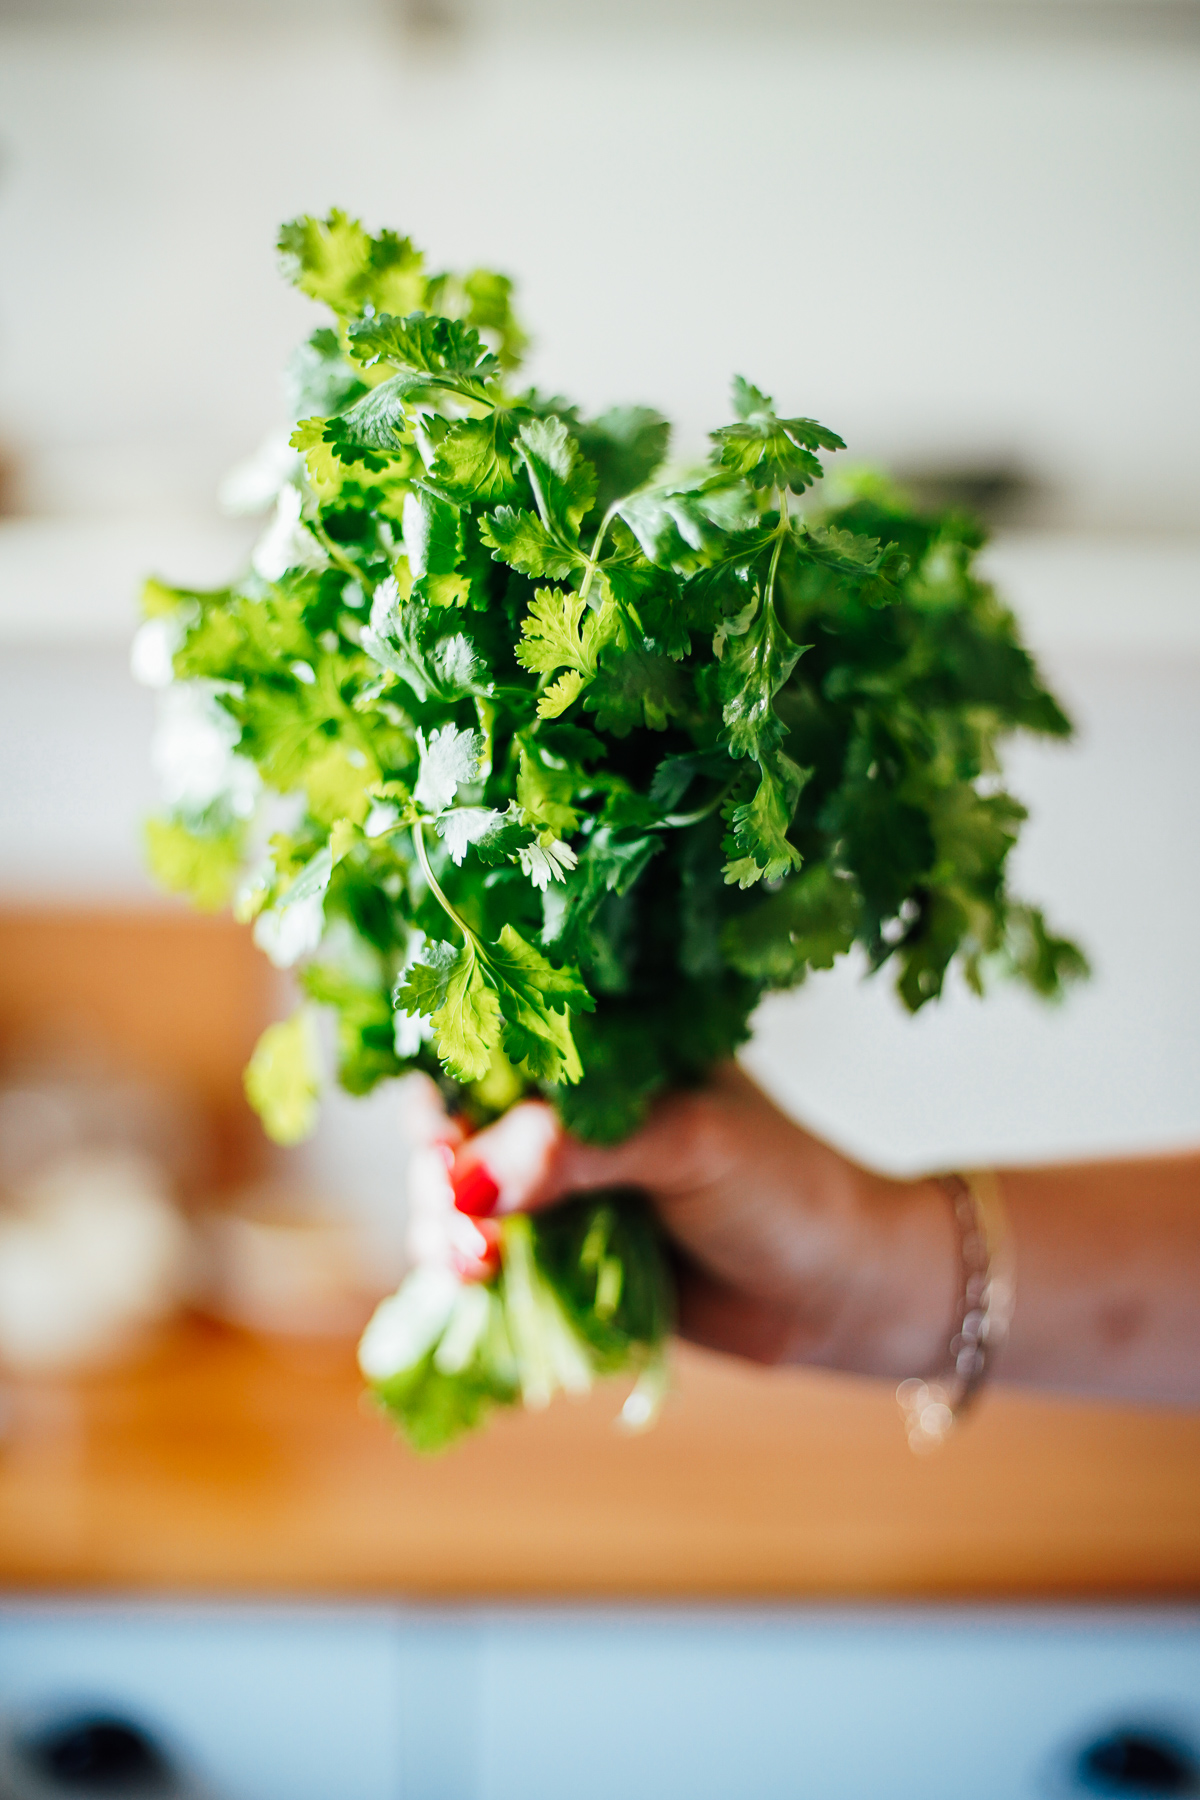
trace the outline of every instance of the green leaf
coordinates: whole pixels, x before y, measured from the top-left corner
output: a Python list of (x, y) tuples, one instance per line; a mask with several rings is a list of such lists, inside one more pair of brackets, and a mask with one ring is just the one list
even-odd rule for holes
[[(544, 587), (537, 589), (521, 627), (522, 639), (516, 648), (517, 660), (529, 671), (550, 673), (564, 666), (575, 669), (590, 679), (596, 672), (594, 645), (596, 619), (579, 593)], [(580, 623), (586, 613), (588, 621), (581, 634)]]
[(570, 766), (558, 767), (547, 761), (536, 742), (520, 741), (519, 746), (519, 770), (516, 782), (516, 797), (525, 823), (557, 835), (575, 831), (580, 816), (571, 804), (578, 776)]
[(312, 417), (300, 421), (289, 437), (289, 446), (302, 454), (309, 483), (321, 503), (331, 502), (340, 493), (344, 472), (340, 458), (326, 436), (327, 422), (324, 418)]
[[(169, 617), (181, 612), (190, 612), (199, 602), (201, 597), (188, 590), (173, 586), (151, 576), (143, 582), (139, 597), (140, 611), (144, 619)], [(202, 597), (210, 603), (228, 600), (228, 589)]]
[(326, 747), (306, 761), (303, 776), (303, 784), (312, 818), (331, 827), (338, 821), (347, 820), (356, 825), (363, 824), (370, 809), (368, 790), (379, 778), (379, 767), (355, 747), (324, 739)]
[(388, 994), (379, 985), (368, 985), (335, 966), (317, 962), (306, 968), (301, 977), (302, 986), (312, 1001), (334, 1008), (337, 1017), (338, 1081), (352, 1095), (370, 1092), (380, 1080), (402, 1074), (404, 1066), (396, 1054), (393, 1008)]
[(542, 520), (551, 532), (569, 547), (577, 544), (582, 520), (595, 499), (595, 471), (580, 455), (578, 445), (559, 418), (551, 416), (526, 420), (517, 434), (516, 447), (526, 466)]
[(809, 418), (778, 419), (771, 399), (738, 376), (734, 384), (733, 399), (739, 422), (709, 434), (718, 447), (721, 465), (749, 482), (753, 488), (790, 488), (798, 494), (824, 476), (823, 466), (813, 452), (819, 448), (831, 450), (845, 449), (844, 441), (835, 433)]
[(500, 932), (499, 943), (488, 948), (488, 967), (496, 982), (504, 1023), (503, 1048), (512, 1062), (525, 1065), (535, 1076), (548, 1081), (573, 1083), (581, 1079), (582, 1067), (571, 1033), (566, 1008), (591, 1010), (595, 1004), (576, 971), (569, 967), (557, 969), (508, 924)]
[(419, 735), (421, 753), (420, 772), (414, 795), (416, 804), (435, 814), (451, 804), (459, 785), (471, 783), (477, 776), (483, 743), (480, 733), (448, 724), (433, 732), (427, 742)]
[(224, 705), (243, 726), (238, 750), (255, 760), (265, 781), (283, 793), (301, 786), (310, 767), (328, 754), (334, 743), (336, 729), (346, 717), (346, 709), (339, 690), (335, 671), (324, 661), (320, 662), (318, 679), (311, 685), (299, 679), (285, 686), (263, 681), (248, 684), (243, 695), (226, 695)]
[(498, 343), (498, 355), (501, 366), (509, 370), (518, 366), (528, 340), (515, 315), (512, 304), (513, 282), (507, 275), (478, 267), (463, 278), (462, 287), (468, 303), (467, 320), (477, 330), (490, 332)]
[(428, 476), (431, 483), (455, 505), (475, 504), (493, 506), (507, 502), (516, 494), (518, 485), (513, 450), (517, 416), (498, 407), (484, 418), (459, 420), (453, 423), (440, 442)]
[(593, 420), (572, 426), (583, 455), (596, 469), (597, 489), (593, 511), (602, 515), (614, 501), (628, 495), (648, 481), (665, 459), (670, 435), (670, 423), (654, 409), (633, 406), (613, 408)]
[(758, 517), (748, 496), (720, 478), (696, 484), (666, 484), (642, 490), (623, 501), (617, 511), (636, 537), (649, 561), (660, 566), (688, 570), (697, 566), (705, 554), (717, 550), (725, 532), (748, 528)]
[(686, 679), (674, 661), (643, 648), (635, 647), (623, 652), (608, 652), (603, 657), (600, 670), (584, 698), (584, 710), (596, 713), (598, 728), (621, 738), (640, 725), (656, 731), (665, 730), (670, 720), (684, 716), (687, 706)]
[(539, 717), (545, 719), (556, 719), (572, 705), (584, 688), (587, 678), (578, 670), (571, 670), (564, 673), (548, 686), (538, 700), (537, 711)]
[(800, 793), (813, 772), (799, 767), (778, 749), (764, 754), (759, 761), (760, 779), (752, 799), (732, 807), (731, 824), (735, 849), (740, 853), (725, 866), (725, 881), (746, 888), (758, 880), (777, 881), (801, 865), (801, 853), (787, 838)]
[(741, 376), (736, 374), (732, 382), (732, 402), (735, 413), (739, 420), (747, 420), (757, 415), (766, 415), (773, 416), (775, 412), (775, 404), (773, 399)]
[(493, 560), (505, 562), (520, 573), (535, 578), (564, 579), (573, 569), (583, 567), (586, 559), (577, 548), (565, 547), (554, 539), (538, 517), (526, 511), (501, 506), (481, 520), (480, 531), (483, 542), (493, 551)]
[(1008, 909), (1003, 956), (1007, 971), (1024, 980), (1041, 998), (1059, 999), (1067, 985), (1087, 978), (1090, 972), (1087, 958), (1076, 944), (1050, 931), (1041, 910), (1025, 905), (1016, 905)]
[(396, 988), (395, 1004), (410, 1015), (428, 1017), (433, 1030), (435, 1047), (446, 1069), (457, 1081), (472, 1082), (481, 1079), (489, 1068), (492, 1051), (501, 1039), (500, 1004), (471, 938), (455, 953), (448, 944), (428, 946), (424, 959), (411, 966), (404, 984)]
[(831, 969), (837, 956), (848, 953), (861, 925), (861, 900), (853, 881), (837, 875), (823, 863), (787, 880), (781, 889), (726, 923), (721, 943), (731, 965), (740, 972), (775, 987), (786, 987), (803, 978), (808, 968)]
[(150, 818), (145, 825), (146, 856), (153, 877), (169, 892), (184, 894), (201, 911), (218, 911), (229, 903), (241, 869), (245, 832), (241, 821), (218, 831), (194, 831), (180, 821)]
[(320, 1082), (315, 1031), (309, 1010), (301, 1008), (287, 1020), (270, 1025), (261, 1034), (244, 1075), (245, 1092), (251, 1106), (257, 1112), (268, 1136), (281, 1145), (294, 1145), (310, 1135), (317, 1121)]
[(757, 611), (742, 634), (725, 638), (717, 687), (722, 699), (722, 718), (733, 756), (756, 755), (763, 749), (778, 747), (785, 730), (774, 710), (773, 702), (806, 647), (794, 644), (779, 622), (774, 605), (756, 594)]
[(457, 865), (462, 864), (468, 848), (493, 839), (504, 824), (506, 816), (495, 809), (478, 807), (459, 807), (443, 813), (436, 822), (436, 831), (445, 844), (452, 861)]
[(357, 221), (336, 208), (323, 221), (306, 214), (285, 224), (279, 233), (278, 246), (286, 275), (301, 290), (344, 316), (360, 313), (365, 305), (408, 307), (418, 305), (424, 294), (423, 259), (408, 240), (388, 231), (373, 239)]
[(416, 599), (401, 600), (397, 583), (391, 578), (376, 589), (368, 626), (360, 631), (362, 649), (382, 667), (402, 678), (420, 703), (434, 697), (449, 704), (470, 691), (480, 672), (476, 653), (464, 634), (442, 632), (434, 626), (429, 608)]
[(385, 312), (358, 320), (346, 332), (350, 356), (366, 367), (383, 360), (399, 368), (476, 383), (484, 382), (498, 371), (498, 360), (483, 344), (476, 331), (461, 321), (415, 312), (400, 318)]
[(533, 673), (553, 673), (564, 666), (569, 672), (542, 695), (537, 708), (540, 718), (557, 718), (596, 675), (600, 651), (615, 640), (619, 628), (615, 605), (608, 603), (598, 612), (589, 609), (581, 594), (550, 588), (539, 588), (522, 623), (522, 638), (516, 649), (516, 658), (522, 666)]
[[(423, 391), (424, 383), (410, 373), (401, 373), (379, 384), (327, 425), (323, 436), (342, 460), (349, 462), (362, 461), (364, 452), (376, 451), (394, 455), (401, 453), (413, 438), (406, 411), (408, 403)], [(377, 462), (376, 467), (387, 466)]]
[(459, 954), (454, 945), (444, 941), (431, 941), (426, 943), (419, 958), (410, 964), (406, 972), (395, 985), (392, 996), (393, 1006), (415, 1017), (431, 1018), (445, 1001), (450, 973), (456, 964)]
[(329, 327), (320, 327), (293, 354), (287, 364), (285, 383), (291, 416), (297, 420), (312, 416), (326, 418), (340, 411), (361, 393), (363, 385), (360, 374), (345, 358), (338, 333)]

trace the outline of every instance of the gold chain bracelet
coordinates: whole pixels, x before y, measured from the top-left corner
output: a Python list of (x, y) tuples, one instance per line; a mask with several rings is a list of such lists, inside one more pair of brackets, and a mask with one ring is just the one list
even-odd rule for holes
[(978, 1171), (937, 1177), (952, 1206), (959, 1233), (961, 1274), (954, 1328), (939, 1366), (926, 1376), (909, 1378), (899, 1383), (896, 1394), (912, 1451), (924, 1454), (939, 1447), (976, 1396), (1008, 1332), (1015, 1299), (1015, 1253), (997, 1178), (993, 1171)]

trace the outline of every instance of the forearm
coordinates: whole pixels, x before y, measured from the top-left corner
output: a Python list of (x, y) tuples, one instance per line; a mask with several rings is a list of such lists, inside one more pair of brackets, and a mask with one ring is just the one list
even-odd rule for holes
[[(1007, 1342), (994, 1367), (996, 1379), (1102, 1397), (1187, 1405), (1200, 1404), (1200, 1156), (1003, 1171), (998, 1178), (1017, 1257), (1016, 1305)], [(823, 1322), (801, 1307), (783, 1356), (891, 1378), (926, 1372), (944, 1351), (952, 1330), (959, 1247), (948, 1200), (937, 1182), (889, 1183), (863, 1171), (858, 1210), (873, 1226), (846, 1239), (841, 1306)]]
[(1002, 1379), (1115, 1398), (1188, 1405), (1200, 1404), (1200, 1156), (1013, 1171), (1002, 1174), (1001, 1187), (1017, 1249), (1017, 1300), (1009, 1340), (997, 1367)]

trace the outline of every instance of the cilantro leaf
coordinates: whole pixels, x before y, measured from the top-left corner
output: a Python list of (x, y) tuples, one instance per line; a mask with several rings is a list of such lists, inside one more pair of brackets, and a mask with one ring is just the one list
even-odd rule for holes
[(424, 293), (423, 258), (408, 240), (388, 231), (373, 239), (357, 221), (335, 207), (323, 221), (306, 214), (283, 225), (277, 241), (285, 274), (299, 289), (343, 315), (359, 314), (367, 303), (377, 307), (418, 305)]
[(568, 966), (558, 970), (509, 925), (504, 926), (497, 945), (488, 951), (489, 968), (495, 978), (504, 1022), (503, 1048), (512, 1062), (526, 1065), (535, 1076), (548, 1081), (574, 1083), (582, 1077), (582, 1067), (571, 1033), (567, 1009), (593, 1010), (595, 1003), (576, 971)]
[(652, 408), (631, 406), (614, 408), (587, 423), (575, 423), (572, 428), (582, 454), (597, 472), (597, 490), (592, 512), (603, 515), (614, 501), (629, 495), (649, 481), (666, 457), (671, 428), (668, 420)]
[(291, 416), (297, 421), (313, 414), (325, 418), (340, 411), (360, 394), (363, 386), (360, 374), (345, 358), (337, 332), (327, 327), (320, 327), (294, 352), (287, 365), (285, 382)]
[(720, 478), (694, 484), (665, 484), (643, 489), (622, 501), (617, 511), (640, 544), (648, 560), (660, 566), (687, 570), (693, 568), (706, 552), (717, 549), (725, 531), (749, 527), (756, 519), (745, 494)]
[(317, 962), (306, 968), (300, 980), (310, 999), (333, 1009), (337, 1018), (338, 1081), (351, 1094), (366, 1094), (382, 1079), (402, 1073), (402, 1064), (396, 1053), (393, 1009), (388, 994), (378, 983), (367, 983), (333, 964)]
[(732, 806), (731, 823), (734, 848), (738, 854), (727, 863), (724, 874), (727, 884), (736, 881), (743, 889), (762, 879), (776, 881), (801, 865), (801, 853), (787, 838), (799, 796), (812, 771), (800, 768), (777, 748), (761, 754), (758, 760), (760, 776), (752, 799)]
[(756, 593), (752, 598), (753, 616), (743, 631), (724, 640), (717, 686), (722, 699), (722, 717), (733, 756), (753, 755), (779, 744), (785, 731), (773, 708), (773, 700), (790, 676), (805, 648), (792, 642), (778, 620), (774, 606)]
[(316, 1125), (320, 1086), (315, 1032), (309, 1012), (302, 1007), (290, 1019), (268, 1026), (261, 1035), (245, 1072), (245, 1091), (250, 1104), (258, 1114), (268, 1136), (281, 1145), (294, 1145), (309, 1136)]
[(427, 946), (423, 958), (412, 965), (406, 981), (396, 987), (394, 1004), (410, 1015), (429, 1018), (438, 1055), (457, 1081), (477, 1081), (487, 1072), (492, 1052), (500, 1040), (501, 1022), (496, 990), (486, 979), (484, 968), (473, 941), (469, 937), (460, 950), (442, 942)]
[(610, 651), (603, 656), (599, 673), (584, 698), (584, 710), (596, 712), (598, 728), (621, 738), (640, 725), (655, 731), (664, 731), (672, 719), (683, 717), (687, 709), (686, 680), (674, 661), (647, 649), (636, 646), (624, 651)]
[(471, 690), (479, 672), (476, 654), (465, 635), (435, 630), (429, 608), (416, 599), (402, 600), (394, 578), (389, 578), (376, 589), (368, 625), (360, 631), (361, 648), (383, 668), (401, 677), (420, 703), (436, 697), (445, 703), (455, 701)]
[(578, 445), (559, 418), (551, 417), (530, 419), (522, 424), (517, 435), (517, 448), (528, 472), (541, 518), (548, 530), (567, 546), (578, 545), (580, 525), (595, 497), (595, 471), (580, 454)]
[(732, 965), (740, 972), (775, 987), (786, 987), (801, 979), (809, 968), (830, 969), (838, 956), (848, 952), (857, 936), (861, 919), (861, 900), (853, 881), (834, 872), (826, 865), (819, 865), (787, 880), (779, 891), (725, 923), (722, 945)]
[(490, 506), (508, 502), (516, 493), (518, 487), (513, 448), (517, 420), (511, 412), (496, 407), (486, 418), (460, 420), (453, 423), (441, 440), (429, 472), (429, 482), (456, 505), (475, 503)]
[(572, 832), (578, 824), (579, 814), (571, 804), (576, 785), (576, 776), (570, 766), (558, 766), (547, 758), (535, 741), (519, 740), (519, 770), (516, 781), (516, 797), (524, 822), (552, 833)]
[(553, 684), (539, 700), (537, 711), (541, 718), (556, 718), (596, 676), (600, 651), (613, 641), (619, 629), (614, 606), (608, 605), (598, 611), (588, 610), (583, 595), (550, 588), (538, 588), (522, 625), (522, 639), (514, 651), (519, 664), (532, 672), (549, 674), (565, 667), (568, 673)]
[(414, 795), (416, 804), (436, 813), (450, 805), (459, 785), (472, 782), (477, 774), (483, 741), (479, 733), (448, 724), (432, 732), (427, 744), (420, 733), (420, 772)]
[(347, 341), (350, 355), (366, 368), (383, 360), (401, 369), (415, 371), (440, 378), (455, 377), (468, 382), (481, 383), (496, 373), (499, 360), (484, 346), (477, 331), (460, 321), (414, 311), (402, 319), (384, 311), (358, 320), (348, 328)]
[(446, 846), (447, 851), (455, 865), (461, 865), (469, 847), (476, 845), (494, 835), (503, 823), (505, 815), (494, 809), (478, 807), (459, 807), (451, 811), (443, 812), (436, 821), (436, 829)]
[(460, 1081), (477, 1081), (487, 1073), (491, 1060), (491, 1053), (500, 1040), (501, 1028), (500, 1006), (495, 989), (488, 981), (473, 943), (469, 939), (446, 972), (443, 994), (439, 1005), (430, 1017), (438, 1054), (449, 1072)]
[(463, 605), (469, 596), (470, 578), (460, 568), (465, 550), (462, 516), (458, 508), (427, 493), (413, 492), (406, 496), (403, 509), (404, 536), (411, 572), (416, 579), (412, 590), (414, 598), (435, 606)]
[(149, 819), (145, 829), (147, 863), (153, 876), (168, 891), (186, 895), (200, 911), (219, 911), (230, 902), (241, 867), (245, 835), (244, 825), (240, 822), (212, 831), (195, 831), (180, 820)]
[(748, 481), (753, 488), (789, 488), (798, 494), (824, 476), (823, 466), (813, 452), (820, 448), (831, 450), (845, 449), (844, 441), (836, 434), (810, 418), (777, 418), (772, 400), (738, 376), (734, 384), (733, 400), (738, 422), (709, 434), (719, 450), (720, 465)]
[(501, 506), (486, 516), (481, 525), (481, 535), (485, 544), (491, 548), (494, 560), (505, 562), (520, 573), (535, 578), (562, 579), (585, 562), (581, 552), (562, 545), (550, 533), (539, 517), (526, 511)]

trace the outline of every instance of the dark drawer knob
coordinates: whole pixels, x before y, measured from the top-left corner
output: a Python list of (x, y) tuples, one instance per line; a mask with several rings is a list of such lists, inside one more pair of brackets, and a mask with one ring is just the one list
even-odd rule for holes
[(1120, 1728), (1093, 1743), (1081, 1752), (1076, 1769), (1081, 1786), (1090, 1794), (1114, 1796), (1190, 1795), (1200, 1791), (1200, 1781), (1195, 1761), (1186, 1748), (1165, 1735), (1145, 1729)]

